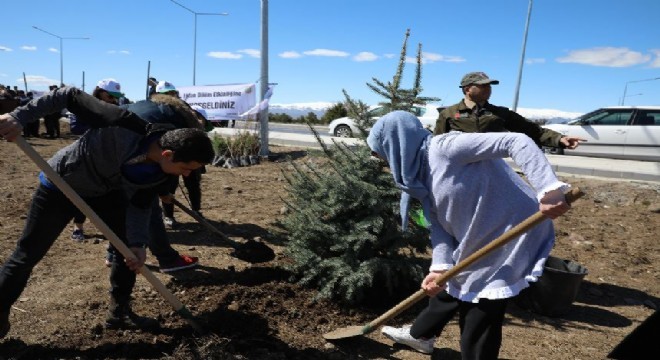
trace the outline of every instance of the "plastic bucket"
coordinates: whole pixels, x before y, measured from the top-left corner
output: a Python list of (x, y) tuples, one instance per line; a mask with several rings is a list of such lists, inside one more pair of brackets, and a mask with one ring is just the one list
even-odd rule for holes
[(558, 258), (553, 256), (549, 256), (545, 264), (543, 273), (535, 283), (531, 283), (529, 287), (523, 290), (516, 298), (516, 304), (521, 307), (546, 316), (557, 317), (566, 314), (570, 310), (571, 304), (576, 300), (580, 285), (584, 277), (588, 272), (586, 268), (575, 262)]

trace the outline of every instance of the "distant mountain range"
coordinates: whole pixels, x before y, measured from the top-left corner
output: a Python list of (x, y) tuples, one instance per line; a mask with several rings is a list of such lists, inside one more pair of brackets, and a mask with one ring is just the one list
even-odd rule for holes
[[(312, 102), (308, 103), (301, 103), (281, 104), (271, 103), (269, 106), (269, 113), (283, 113), (295, 118), (306, 115), (311, 112), (315, 113), (319, 118), (322, 117), (326, 110), (336, 104), (329, 102)], [(583, 113), (571, 112), (567, 112), (559, 110), (549, 109), (540, 109), (518, 108), (517, 112), (521, 115), (531, 120), (547, 120), (547, 123), (561, 123), (579, 117)]]
[(295, 118), (306, 115), (311, 112), (315, 113), (319, 118), (323, 116), (327, 109), (335, 105), (335, 103), (327, 102), (312, 102), (308, 103), (299, 103), (283, 104), (269, 103), (269, 113), (283, 113)]

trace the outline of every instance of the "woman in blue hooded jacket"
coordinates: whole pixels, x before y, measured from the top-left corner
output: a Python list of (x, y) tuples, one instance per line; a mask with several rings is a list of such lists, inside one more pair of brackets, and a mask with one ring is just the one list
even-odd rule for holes
[[(379, 119), (370, 131), (367, 142), (374, 154), (388, 163), (395, 183), (402, 191), (401, 211), (404, 229), (406, 224), (410, 197), (419, 200), (430, 226), (432, 249), (432, 262), (429, 273), (422, 282), (422, 287), (430, 297), (429, 305), (417, 318), (411, 327), (396, 328), (384, 327), (383, 333), (395, 341), (408, 345), (424, 353), (431, 353), (436, 337), (456, 313), (460, 312), (461, 350), (463, 359), (497, 359), (501, 342), (503, 320), (508, 299), (515, 296), (540, 276), (555, 239), (552, 221), (546, 220), (531, 230), (479, 260), (444, 284), (435, 285), (435, 279), (459, 262), (539, 210), (552, 219), (563, 214), (570, 208), (563, 195), (569, 185), (558, 180), (545, 156), (527, 135), (515, 133), (470, 133), (452, 132), (433, 137), (412, 114), (404, 111), (395, 111)], [(528, 184), (503, 161), (510, 156), (528, 178)]]

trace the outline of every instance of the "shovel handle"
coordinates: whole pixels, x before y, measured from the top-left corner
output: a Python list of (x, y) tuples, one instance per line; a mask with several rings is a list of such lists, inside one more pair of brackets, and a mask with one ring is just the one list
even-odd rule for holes
[(183, 204), (177, 200), (172, 196), (172, 203), (175, 205), (187, 214), (192, 217), (209, 230), (215, 233), (220, 236), (223, 240), (227, 241), (234, 246), (233, 240), (232, 240), (225, 234), (218, 229), (201, 216), (194, 211), (188, 208)]
[[(538, 211), (485, 246), (464, 259), (437, 278), (435, 282), (438, 284), (444, 283), (468, 266), (527, 231), (548, 218), (539, 211)], [(414, 304), (426, 296), (425, 290), (421, 289), (385, 313), (368, 324), (363, 327), (363, 334), (371, 332), (388, 320), (394, 317)], [(584, 195), (584, 194), (577, 186), (565, 194), (566, 201), (570, 204)]]
[[(95, 212), (76, 192), (40, 155), (22, 136), (18, 136), (14, 141), (19, 147), (45, 174), (50, 181), (54, 183), (57, 187), (102, 233), (117, 250), (126, 258), (136, 259), (134, 254), (127, 246), (107, 225)], [(194, 329), (201, 333), (205, 331), (192, 319), (192, 315), (186, 308), (163, 284), (146, 266), (142, 266), (139, 271), (159, 293), (170, 303), (174, 310), (187, 320)]]

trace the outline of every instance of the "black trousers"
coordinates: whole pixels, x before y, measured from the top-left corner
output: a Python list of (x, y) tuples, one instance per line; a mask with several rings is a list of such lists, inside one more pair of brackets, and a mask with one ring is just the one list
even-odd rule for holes
[(416, 318), (410, 330), (411, 336), (415, 338), (430, 338), (434, 336), (439, 336), (444, 328), (457, 312), (459, 313), (459, 324), (461, 335), (461, 340), (460, 344), (462, 359), (477, 360), (497, 360), (502, 340), (502, 327), (508, 299), (491, 300), (483, 299), (476, 303), (472, 303), (460, 301), (451, 296), (445, 291), (430, 299), (428, 305)]
[(60, 136), (60, 114), (52, 115), (53, 114), (44, 116), (44, 123), (46, 130), (47, 136), (52, 137), (59, 138)]
[(23, 129), (23, 136), (27, 138), (30, 137), (38, 137), (40, 136), (39, 132), (40, 122), (39, 120), (32, 122), (25, 125)]
[[(205, 166), (193, 171), (189, 175), (183, 177), (184, 185), (186, 187), (191, 205), (191, 209), (195, 211), (201, 211), (201, 200), (202, 196), (201, 191), (201, 182), (202, 174), (205, 173)], [(174, 204), (162, 204), (163, 212), (164, 216), (173, 218), (174, 208)], [(179, 184), (178, 181), (176, 183), (172, 183), (170, 190), (170, 194), (174, 195)]]
[[(28, 212), (25, 226), (22, 234), (13, 253), (0, 270), (0, 312), (8, 312), (26, 286), (33, 269), (46, 254), (54, 242), (72, 219), (77, 210), (74, 204), (68, 200), (64, 194), (58, 190), (50, 189), (40, 184), (34, 195)], [(87, 203), (97, 214), (117, 235), (121, 239), (125, 239), (126, 225), (126, 210), (127, 201), (122, 191), (114, 191), (100, 197), (84, 199)], [(119, 252), (112, 248), (116, 255), (112, 267), (110, 277), (110, 293), (116, 302), (121, 304), (129, 302), (137, 275), (125, 265), (123, 258)], [(61, 264), (61, 266), (70, 266), (73, 272), (75, 268), (75, 259)]]

